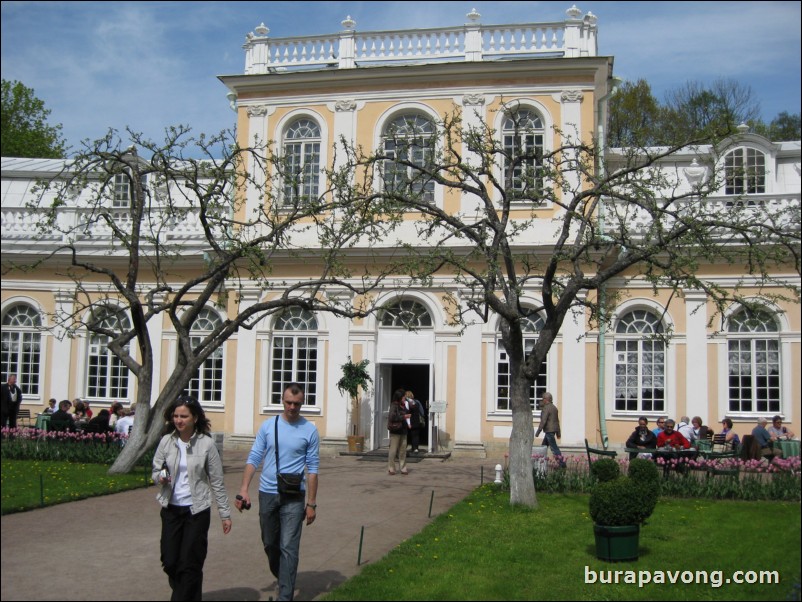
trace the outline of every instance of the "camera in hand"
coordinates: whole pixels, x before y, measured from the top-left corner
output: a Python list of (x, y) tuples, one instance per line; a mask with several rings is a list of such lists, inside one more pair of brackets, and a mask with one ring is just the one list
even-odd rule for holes
[(242, 502), (240, 507), (244, 510), (249, 510), (251, 507), (251, 503), (244, 500), (243, 496), (237, 494), (236, 499)]

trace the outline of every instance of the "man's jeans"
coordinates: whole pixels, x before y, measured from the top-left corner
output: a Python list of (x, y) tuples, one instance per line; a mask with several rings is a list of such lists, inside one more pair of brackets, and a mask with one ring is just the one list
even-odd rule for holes
[(279, 587), (278, 600), (293, 600), (296, 577), (299, 559), (299, 551), (303, 520), (306, 516), (304, 498), (289, 503), (279, 504), (279, 494), (271, 494), (259, 491), (259, 513), (263, 545), (268, 558), (271, 573), (278, 579)]
[(553, 432), (544, 432), (544, 438), (543, 445), (547, 445), (551, 449), (552, 453), (556, 456), (561, 466), (566, 465), (562, 456), (561, 451), (557, 444), (556, 439), (556, 434)]

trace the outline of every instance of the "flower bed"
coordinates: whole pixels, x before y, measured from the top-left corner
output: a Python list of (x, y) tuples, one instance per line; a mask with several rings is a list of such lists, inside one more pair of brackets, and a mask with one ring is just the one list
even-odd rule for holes
[[(665, 478), (660, 478), (661, 496), (717, 499), (802, 501), (801, 461), (799, 457), (774, 460), (770, 465), (766, 461), (733, 459), (715, 460), (672, 460)], [(590, 474), (586, 455), (565, 456), (565, 468), (561, 467), (559, 461), (552, 456), (548, 457), (546, 470), (534, 470), (536, 490), (540, 492), (559, 493), (589, 493), (594, 483), (594, 477)], [(628, 472), (629, 460), (621, 457), (618, 462), (624, 475)], [(662, 473), (663, 461), (658, 459), (657, 463)]]
[[(1, 434), (0, 456), (4, 459), (25, 460), (56, 460), (74, 462), (112, 464), (117, 457), (128, 436), (116, 432), (102, 433), (58, 431), (47, 431), (34, 428), (22, 427), (13, 428), (3, 427)], [(150, 463), (146, 457), (140, 460), (140, 464)]]

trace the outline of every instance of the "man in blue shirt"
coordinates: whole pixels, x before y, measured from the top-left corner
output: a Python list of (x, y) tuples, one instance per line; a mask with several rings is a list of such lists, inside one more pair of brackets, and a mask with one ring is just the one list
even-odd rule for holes
[[(263, 463), (259, 486), (259, 512), (263, 543), (268, 559), (271, 572), (278, 580), (279, 589), (278, 600), (293, 600), (298, 563), (301, 532), (304, 519), (309, 526), (316, 518), (319, 460), (319, 436), (315, 425), (301, 416), (301, 407), (304, 401), (304, 392), (302, 387), (295, 382), (286, 386), (282, 396), (283, 410), (281, 415), (264, 421), (259, 430), (245, 466), (241, 488), (234, 505), (240, 510), (250, 508), (249, 485), (259, 465)], [(277, 473), (303, 473), (306, 468), (306, 501), (303, 495), (285, 500), (278, 494)], [(276, 463), (276, 428), (278, 440), (278, 467)]]
[(777, 449), (773, 449), (773, 443), (776, 439), (776, 437), (771, 435), (766, 427), (768, 420), (761, 416), (757, 421), (758, 425), (753, 429), (752, 434), (760, 447), (762, 456), (767, 457), (782, 457), (782, 453), (778, 446)]

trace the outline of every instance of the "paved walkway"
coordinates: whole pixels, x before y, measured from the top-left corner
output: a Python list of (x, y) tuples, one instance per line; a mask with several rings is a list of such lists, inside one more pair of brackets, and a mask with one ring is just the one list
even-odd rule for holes
[[(159, 561), (160, 519), (153, 487), (4, 516), (0, 519), (1, 579), (1, 600), (169, 600), (170, 591)], [(359, 572), (357, 562), (361, 527), (365, 527), (361, 565), (376, 561), (430, 522), (429, 508), (433, 491), (432, 518), (443, 512), (480, 484), (483, 473), (485, 482), (493, 479), (496, 459), (427, 459), (409, 465), (409, 476), (388, 476), (384, 460), (353, 457), (321, 458), (318, 518), (311, 527), (304, 527), (296, 594), (296, 600), (314, 600)], [(232, 533), (224, 537), (214, 508), (208, 555), (205, 567), (204, 600), (267, 600), (276, 596), (276, 582), (269, 573), (260, 538), (257, 503), (252, 510), (241, 514), (234, 512)], [(232, 499), (239, 487), (246, 453), (226, 451), (224, 457), (227, 489)], [(252, 497), (257, 490), (258, 474), (251, 486)]]

